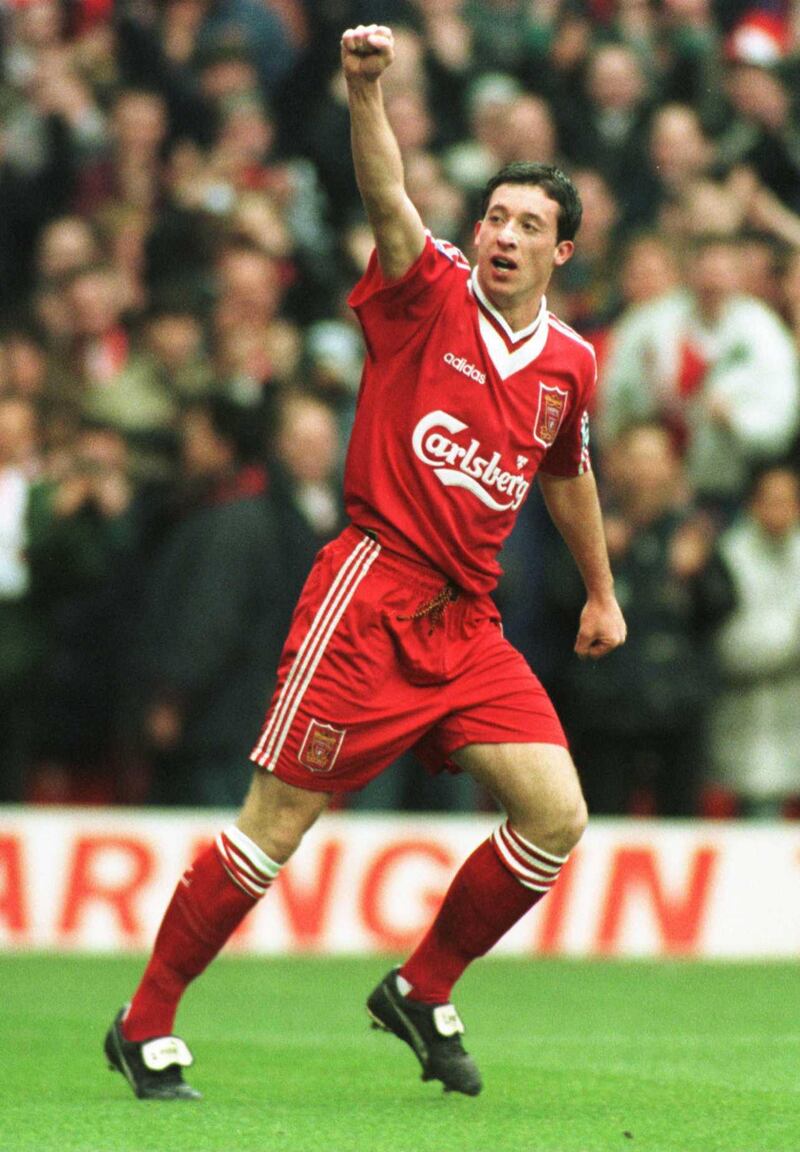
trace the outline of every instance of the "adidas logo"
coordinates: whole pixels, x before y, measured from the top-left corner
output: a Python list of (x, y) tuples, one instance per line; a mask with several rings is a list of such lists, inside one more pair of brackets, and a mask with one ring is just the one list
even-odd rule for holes
[(481, 372), (472, 364), (466, 361), (465, 357), (456, 357), (453, 353), (449, 352), (443, 356), (444, 361), (451, 367), (463, 375), (482, 385), (486, 384), (486, 378), (485, 374)]

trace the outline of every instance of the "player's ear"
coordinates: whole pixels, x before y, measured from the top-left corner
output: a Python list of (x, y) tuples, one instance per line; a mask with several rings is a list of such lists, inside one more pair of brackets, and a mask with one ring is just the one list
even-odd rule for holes
[(554, 261), (554, 266), (560, 266), (566, 263), (572, 257), (575, 247), (574, 242), (570, 240), (564, 240), (557, 245), (555, 250)]
[(473, 242), (477, 245), (480, 236), (482, 221), (478, 220), (474, 225), (473, 238)]

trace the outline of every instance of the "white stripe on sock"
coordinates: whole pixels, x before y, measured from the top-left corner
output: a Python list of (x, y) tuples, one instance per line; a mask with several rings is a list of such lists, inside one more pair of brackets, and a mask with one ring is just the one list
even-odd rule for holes
[(521, 847), (526, 848), (537, 857), (539, 858), (542, 864), (548, 863), (555, 865), (559, 868), (566, 862), (567, 856), (556, 855), (540, 848), (524, 838), (516, 828), (512, 827), (508, 819), (504, 826), (512, 837)]
[(216, 840), (216, 844), (226, 871), (234, 882), (250, 895), (257, 899), (263, 896), (280, 872), (281, 865), (273, 860), (235, 825), (230, 825), (219, 834)]
[(277, 877), (282, 865), (271, 858), (253, 841), (233, 823), (224, 829), (224, 833), (228, 838), (259, 871), (273, 880)]
[(561, 868), (562, 864), (543, 863), (537, 854), (521, 847), (519, 843), (519, 839), (507, 823), (496, 830), (497, 834), (501, 836), (506, 846), (514, 857), (519, 861), (521, 867), (528, 867), (539, 874), (546, 880), (557, 875)]
[[(551, 853), (547, 853), (522, 838), (507, 822), (496, 829), (492, 839), (501, 860), (519, 883), (530, 890), (545, 893), (553, 886), (567, 857), (556, 857)], [(557, 867), (553, 864), (544, 865), (536, 858), (540, 854), (546, 856), (549, 861), (561, 861)], [(517, 840), (522, 840), (530, 852), (525, 852), (518, 846)]]

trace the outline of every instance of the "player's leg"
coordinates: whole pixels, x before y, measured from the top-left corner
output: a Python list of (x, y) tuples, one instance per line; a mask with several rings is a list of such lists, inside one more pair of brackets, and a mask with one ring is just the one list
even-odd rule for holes
[(481, 1079), (477, 1067), (461, 1045), (462, 1023), (449, 1001), (453, 985), (471, 961), (486, 953), (552, 886), (571, 849), (578, 841), (586, 824), (586, 809), (574, 765), (566, 749), (557, 745), (529, 744), (472, 744), (453, 757), (497, 798), (508, 814), (508, 820), (468, 858), (455, 877), (430, 930), (401, 970), (389, 973), (368, 998), (368, 1010), (377, 1024), (395, 1033), (414, 1049), (423, 1067), (423, 1079), (439, 1078), (447, 1089), (474, 1095), (480, 1091)]
[(586, 827), (588, 814), (577, 772), (568, 748), (555, 744), (471, 744), (453, 754), (456, 762), (489, 790), (503, 808), (516, 830), (546, 852), (564, 856), (576, 846)]
[(245, 916), (259, 901), (331, 798), (327, 793), (296, 788), (263, 771), (256, 771), (248, 797), (236, 822), (221, 832), (212, 845), (202, 851), (179, 882), (162, 921), (149, 963), (127, 1010), (120, 1013), (106, 1039), (106, 1053), (112, 1066), (123, 1072), (137, 1096), (155, 1098), (194, 1098), (197, 1094), (183, 1083), (180, 1068), (192, 1062), (186, 1046), (171, 1035), (178, 1004), (188, 984), (208, 966)]
[(506, 811), (508, 819), (464, 863), (454, 879), (431, 929), (400, 972), (412, 987), (411, 996), (429, 1004), (447, 1003), (453, 985), (471, 961), (485, 953), (552, 887), (571, 849), (578, 843), (586, 824), (587, 814), (577, 774), (567, 748), (555, 745), (515, 744), (476, 744), (462, 749), (455, 757), (461, 766), (490, 791)]

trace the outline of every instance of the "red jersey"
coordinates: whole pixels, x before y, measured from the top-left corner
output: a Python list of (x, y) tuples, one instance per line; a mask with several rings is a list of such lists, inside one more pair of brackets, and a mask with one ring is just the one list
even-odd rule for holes
[(350, 520), (364, 530), (372, 530), (385, 548), (436, 568), (466, 592), (483, 593), (493, 589), (501, 572), (496, 556), (510, 531), (538, 469), (557, 476), (574, 477), (590, 469), (588, 412), (597, 376), (592, 346), (546, 310), (544, 297), (538, 317), (527, 329), (514, 333), (485, 297), (464, 255), (451, 245), (428, 236), (422, 254), (401, 280), (386, 282), (375, 254), (349, 298), (362, 326), (367, 352), (345, 472), (345, 504)]

